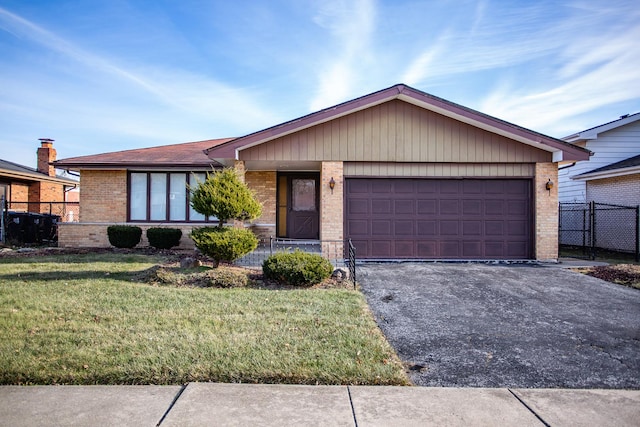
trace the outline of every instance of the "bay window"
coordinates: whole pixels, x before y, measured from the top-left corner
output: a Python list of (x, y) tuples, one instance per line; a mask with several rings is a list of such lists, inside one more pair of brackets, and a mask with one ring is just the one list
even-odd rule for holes
[(165, 222), (169, 221), (178, 222), (196, 222), (215, 221), (217, 218), (207, 218), (193, 210), (189, 203), (189, 195), (188, 186), (195, 186), (206, 179), (206, 173), (202, 172), (130, 172), (129, 177), (128, 197), (129, 221), (136, 221)]

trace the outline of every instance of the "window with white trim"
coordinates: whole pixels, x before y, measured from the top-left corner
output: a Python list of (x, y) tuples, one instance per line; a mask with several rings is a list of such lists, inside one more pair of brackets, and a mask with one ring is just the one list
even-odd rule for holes
[(128, 199), (128, 209), (129, 221), (160, 222), (197, 222), (216, 221), (215, 217), (207, 217), (197, 212), (190, 206), (188, 186), (195, 187), (199, 182), (203, 182), (206, 178), (206, 173), (202, 172), (129, 172)]

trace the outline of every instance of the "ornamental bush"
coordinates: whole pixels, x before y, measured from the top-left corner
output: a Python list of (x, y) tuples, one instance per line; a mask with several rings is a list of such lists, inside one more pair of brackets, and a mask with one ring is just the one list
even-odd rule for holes
[(234, 220), (245, 221), (257, 218), (261, 215), (262, 205), (255, 198), (254, 194), (240, 179), (236, 170), (229, 168), (208, 173), (205, 181), (190, 189), (190, 202), (195, 211), (209, 217), (216, 217), (218, 221), (218, 227), (222, 228), (227, 221)]
[(118, 248), (134, 248), (140, 241), (142, 233), (142, 229), (138, 226), (122, 225), (112, 225), (107, 228), (108, 238), (111, 245)]
[(252, 232), (248, 229), (234, 228), (204, 227), (192, 229), (191, 235), (196, 247), (204, 254), (212, 258), (215, 262), (216, 268), (221, 261), (232, 262), (254, 250), (257, 246), (258, 240)]
[(317, 254), (306, 253), (297, 249), (293, 252), (283, 252), (272, 255), (263, 262), (263, 272), (265, 277), (286, 284), (294, 286), (308, 286), (319, 283), (328, 278), (331, 274), (333, 270), (332, 264), (326, 259)]
[(182, 234), (182, 230), (175, 228), (157, 227), (154, 227), (147, 229), (146, 234), (150, 246), (159, 249), (169, 249), (179, 245)]

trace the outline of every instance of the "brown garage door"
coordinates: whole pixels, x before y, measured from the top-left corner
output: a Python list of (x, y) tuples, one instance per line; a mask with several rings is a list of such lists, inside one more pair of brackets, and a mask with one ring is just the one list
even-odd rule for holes
[(346, 208), (345, 217), (347, 238), (351, 238), (357, 249), (357, 258), (382, 259), (531, 259), (532, 245), (532, 218), (531, 181), (524, 179), (459, 179), (351, 178), (346, 180)]

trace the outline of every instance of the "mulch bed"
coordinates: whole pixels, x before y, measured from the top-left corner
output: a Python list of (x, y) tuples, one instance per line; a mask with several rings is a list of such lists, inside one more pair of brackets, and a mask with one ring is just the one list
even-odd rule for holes
[(616, 283), (640, 289), (640, 265), (626, 264), (619, 264), (615, 265), (591, 267), (585, 271), (585, 274), (610, 282)]

